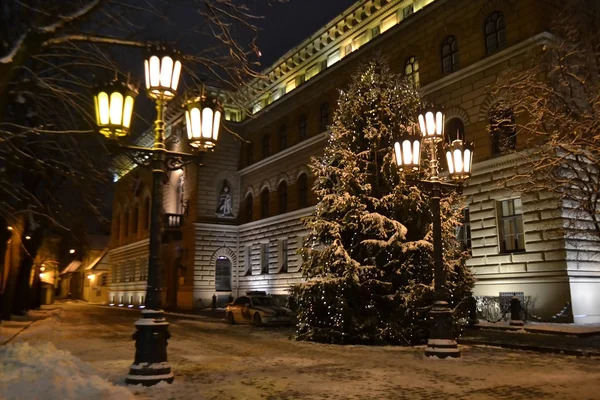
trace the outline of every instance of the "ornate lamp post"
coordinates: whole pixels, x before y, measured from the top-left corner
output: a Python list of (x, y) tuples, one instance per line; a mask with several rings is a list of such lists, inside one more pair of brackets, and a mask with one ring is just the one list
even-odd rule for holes
[[(148, 275), (144, 308), (141, 319), (135, 321), (136, 331), (133, 336), (136, 342), (135, 358), (125, 382), (129, 384), (139, 384), (150, 386), (163, 381), (170, 383), (175, 379), (167, 360), (167, 342), (170, 337), (168, 330), (168, 323), (161, 308), (161, 266), (159, 260), (159, 250), (161, 243), (163, 196), (163, 181), (168, 171), (179, 169), (191, 161), (201, 165), (203, 152), (214, 148), (218, 135), (222, 108), (216, 99), (207, 102), (205, 96), (200, 97), (193, 103), (197, 109), (201, 109), (203, 117), (201, 123), (202, 133), (188, 134), (189, 144), (200, 152), (193, 154), (170, 151), (165, 148), (165, 127), (164, 114), (167, 102), (175, 98), (182, 67), (181, 56), (178, 52), (167, 49), (163, 46), (149, 46), (145, 63), (145, 81), (148, 96), (156, 102), (157, 115), (154, 125), (154, 142), (152, 148), (148, 148), (126, 145), (121, 141), (128, 136), (136, 91), (131, 86), (115, 81), (97, 88), (95, 103), (98, 128), (100, 133), (132, 158), (138, 164), (152, 168), (152, 194), (150, 226)], [(188, 116), (187, 130), (196, 132), (190, 125)], [(186, 116), (191, 108), (188, 101)], [(199, 137), (208, 139), (198, 142)], [(192, 116), (196, 113), (191, 107)], [(209, 114), (206, 109), (212, 112), (209, 119)]]
[(427, 181), (421, 181), (431, 194), (431, 208), (433, 216), (434, 278), (435, 301), (429, 315), (431, 324), (430, 333), (425, 353), (426, 356), (436, 356), (441, 358), (452, 357), (460, 357), (460, 353), (453, 331), (453, 316), (452, 311), (449, 307), (444, 291), (445, 277), (443, 265), (443, 256), (440, 203), (444, 188), (454, 190), (470, 177), (472, 164), (473, 144), (458, 139), (446, 146), (446, 156), (448, 164), (448, 175), (455, 183), (446, 183), (441, 181), (439, 176), (438, 145), (443, 139), (445, 118), (443, 109), (438, 107), (429, 107), (420, 112), (418, 117), (421, 134), (420, 138), (416, 133), (417, 127), (411, 128), (395, 145), (395, 151), (396, 161), (400, 169), (409, 173), (416, 172), (419, 168), (421, 145), (421, 139), (429, 148), (430, 177)]

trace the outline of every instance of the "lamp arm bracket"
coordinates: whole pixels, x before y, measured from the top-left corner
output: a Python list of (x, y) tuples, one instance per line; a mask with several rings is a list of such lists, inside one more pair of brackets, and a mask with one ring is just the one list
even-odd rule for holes
[(189, 164), (203, 165), (203, 153), (199, 153), (197, 154), (173, 151), (160, 148), (149, 148), (124, 144), (116, 142), (111, 147), (115, 148), (117, 153), (121, 153), (128, 157), (131, 161), (140, 166), (146, 167), (150, 167), (153, 159), (156, 157), (164, 161), (165, 168), (169, 171), (177, 170)]
[(408, 181), (414, 184), (420, 185), (422, 189), (429, 194), (433, 194), (435, 191), (439, 191), (442, 197), (446, 197), (453, 192), (457, 192), (458, 194), (462, 194), (463, 187), (463, 183), (459, 183), (436, 181), (415, 179)]

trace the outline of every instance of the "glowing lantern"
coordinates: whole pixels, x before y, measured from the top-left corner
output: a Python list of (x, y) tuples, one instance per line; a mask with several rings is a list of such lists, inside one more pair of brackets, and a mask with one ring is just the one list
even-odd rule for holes
[(194, 148), (203, 151), (209, 150), (213, 149), (216, 145), (218, 138), (223, 107), (216, 97), (202, 95), (191, 98), (184, 103), (186, 124), (189, 145)]
[(454, 140), (451, 145), (446, 145), (445, 149), (448, 166), (448, 172), (451, 179), (458, 181), (465, 181), (471, 176), (472, 170), (473, 150), (474, 146), (473, 143), (465, 143), (461, 140)]
[(170, 50), (160, 44), (156, 46), (149, 46), (147, 50), (147, 55), (144, 63), (145, 69), (145, 82), (149, 97), (154, 99), (167, 101), (172, 99), (176, 94), (182, 67), (181, 61), (182, 57), (180, 53), (174, 50)]
[(94, 96), (96, 116), (96, 122), (100, 133), (108, 139), (119, 139), (128, 136), (131, 124), (134, 102), (137, 92), (133, 86), (117, 80), (115, 80), (105, 85), (98, 86)]

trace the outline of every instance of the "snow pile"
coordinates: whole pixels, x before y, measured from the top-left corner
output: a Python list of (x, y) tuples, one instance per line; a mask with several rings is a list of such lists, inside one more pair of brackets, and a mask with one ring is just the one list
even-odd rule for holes
[(55, 400), (84, 399), (88, 400), (99, 399), (123, 400), (128, 399), (134, 399), (133, 394), (125, 388), (114, 385), (99, 376), (93, 368), (67, 351), (59, 350), (51, 343), (31, 345), (26, 343), (13, 343), (0, 347), (0, 397), (11, 399), (34, 399)]

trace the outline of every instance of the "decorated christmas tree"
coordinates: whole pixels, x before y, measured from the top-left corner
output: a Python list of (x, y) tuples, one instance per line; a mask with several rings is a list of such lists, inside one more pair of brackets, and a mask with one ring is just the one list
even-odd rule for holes
[[(361, 68), (352, 79), (348, 89), (341, 92), (324, 157), (314, 160), (311, 166), (316, 178), (314, 189), (319, 199), (314, 214), (303, 221), (309, 233), (301, 252), (303, 261), (302, 269), (306, 282), (294, 287), (292, 297), (299, 314), (297, 339), (347, 344), (415, 344), (424, 342), (427, 337), (427, 311), (434, 299), (433, 274), (432, 218), (429, 206), (429, 197), (418, 184), (407, 179), (397, 168), (393, 153), (393, 144), (403, 132), (413, 128), (421, 102), (418, 92), (410, 81), (392, 73), (384, 60), (378, 59)], [(456, 240), (456, 229), (460, 225), (461, 199), (457, 194), (442, 200), (442, 223), (446, 280), (445, 292), (451, 306), (455, 306), (471, 292), (472, 278), (465, 264), (466, 254)], [(421, 170), (419, 178), (427, 179), (426, 164)]]

